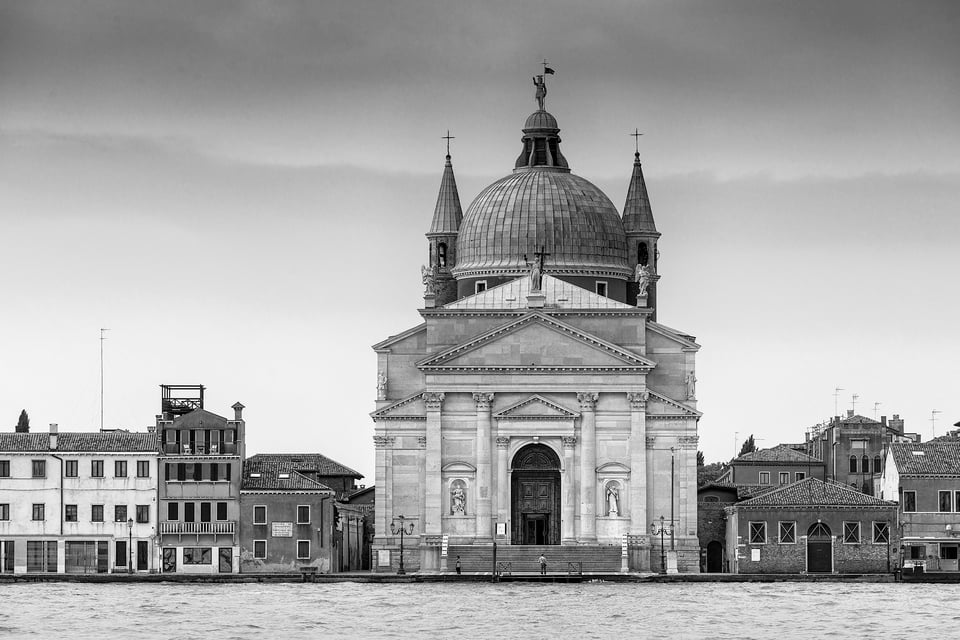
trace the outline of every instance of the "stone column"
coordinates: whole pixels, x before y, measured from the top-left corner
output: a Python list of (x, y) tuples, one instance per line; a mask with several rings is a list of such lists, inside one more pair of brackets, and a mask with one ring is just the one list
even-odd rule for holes
[(426, 450), (425, 473), (425, 521), (422, 533), (426, 535), (440, 535), (442, 531), (442, 494), (441, 461), (441, 410), (444, 394), (436, 392), (425, 392), (423, 396), (426, 408)]
[(491, 445), (491, 405), (494, 397), (494, 393), (474, 393), (473, 397), (476, 403), (476, 532), (476, 538), (481, 541), (489, 541), (492, 537), (491, 505), (492, 499), (492, 468)]
[(595, 411), (598, 394), (593, 392), (577, 393), (581, 411), (581, 461), (580, 512), (581, 518), (580, 543), (596, 543), (596, 465), (596, 418)]
[(561, 544), (576, 544), (576, 529), (575, 525), (577, 496), (576, 483), (577, 474), (574, 463), (574, 453), (577, 437), (562, 437), (564, 464), (564, 475), (562, 481), (562, 524), (561, 528), (562, 536)]
[(511, 504), (510, 503), (510, 480), (508, 472), (508, 452), (510, 437), (496, 437), (497, 455), (497, 521), (506, 525), (506, 531), (508, 538), (510, 529), (509, 524)]
[(417, 457), (418, 480), (420, 484), (419, 493), (419, 513), (418, 528), (421, 534), (425, 531), (426, 497), (426, 436), (418, 436), (417, 440), (418, 444)]
[(393, 453), (387, 450), (392, 446), (394, 438), (389, 436), (375, 435), (373, 438), (375, 446), (376, 466), (375, 511), (375, 539), (385, 540), (391, 536), (390, 529), (391, 514), (387, 500), (387, 496), (391, 494), (387, 487), (390, 482), (388, 474), (388, 459)]
[(648, 393), (644, 392), (627, 393), (630, 409), (630, 436), (629, 445), (631, 473), (629, 498), (631, 519), (630, 530), (630, 535), (644, 535), (649, 525), (647, 514), (646, 469), (646, 438), (645, 411)]

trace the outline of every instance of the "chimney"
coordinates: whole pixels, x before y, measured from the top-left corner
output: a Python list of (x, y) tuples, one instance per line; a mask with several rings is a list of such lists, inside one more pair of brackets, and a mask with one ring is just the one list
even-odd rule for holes
[(887, 417), (882, 415), (880, 420), (882, 425), (885, 427), (887, 426)]
[(854, 410), (852, 409), (848, 409), (847, 412), (847, 418), (852, 418), (854, 415)]
[(56, 450), (58, 445), (58, 424), (52, 422), (49, 426), (49, 450)]
[(242, 411), (245, 407), (239, 401), (232, 406), (235, 412), (235, 421), (242, 421)]
[(903, 433), (904, 427), (904, 421), (900, 418), (899, 414), (893, 414), (892, 418), (888, 422), (889, 427), (896, 430), (901, 433)]

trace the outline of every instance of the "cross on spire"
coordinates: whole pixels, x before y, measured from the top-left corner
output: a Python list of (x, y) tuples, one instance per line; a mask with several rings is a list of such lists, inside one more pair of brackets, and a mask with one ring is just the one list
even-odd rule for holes
[(451, 136), (449, 130), (447, 130), (447, 134), (440, 139), (446, 139), (446, 154), (449, 158), (450, 154), (450, 140), (455, 138), (455, 136)]
[(629, 135), (635, 138), (635, 153), (639, 156), (639, 137), (645, 134), (639, 132), (638, 128), (635, 128), (635, 132), (630, 134)]

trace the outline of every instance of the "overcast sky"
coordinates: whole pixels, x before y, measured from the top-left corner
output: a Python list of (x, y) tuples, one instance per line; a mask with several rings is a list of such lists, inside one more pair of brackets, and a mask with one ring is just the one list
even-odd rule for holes
[(99, 427), (99, 328), (110, 328), (105, 347), (105, 426), (143, 429), (158, 411), (160, 383), (207, 385), (207, 408), (226, 416), (237, 399), (247, 406), (249, 452), (320, 451), (374, 478), (371, 412), (377, 371), (371, 345), (418, 323), (422, 292), (419, 271), (443, 165), (443, 132), (451, 129), (453, 159), (464, 209), (481, 188), (512, 169), (524, 119), (535, 107), (530, 78), (545, 57), (558, 72), (549, 78), (548, 108), (560, 121), (563, 150), (574, 172), (593, 181), (622, 207), (631, 170), (634, 128), (640, 128), (644, 169), (661, 240), (660, 322), (697, 336), (701, 447), (709, 460), (729, 459), (738, 440), (753, 432), (763, 446), (803, 440), (804, 429), (834, 413), (834, 388), (841, 387), (839, 406), (868, 416), (901, 414), (909, 429), (930, 437), (934, 409), (940, 434), (960, 418), (960, 239), (960, 5), (952, 2), (473, 2), (172, 2), (0, 0), (0, 414), (0, 428), (11, 428), (24, 407), (37, 431), (56, 421), (64, 431)]

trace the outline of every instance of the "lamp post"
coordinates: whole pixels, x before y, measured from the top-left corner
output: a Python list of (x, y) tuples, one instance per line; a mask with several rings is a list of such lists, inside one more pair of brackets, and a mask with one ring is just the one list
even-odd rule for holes
[[(399, 566), (397, 571), (397, 575), (405, 575), (403, 560), (403, 554), (404, 536), (412, 534), (415, 523), (412, 522), (407, 525), (405, 516), (401, 515), (395, 517), (391, 524), (391, 534), (400, 536), (400, 551)], [(399, 519), (399, 524), (396, 523)]]
[(665, 518), (661, 515), (659, 519), (659, 528), (656, 522), (651, 524), (651, 534), (655, 536), (658, 535), (661, 537), (661, 567), (660, 574), (667, 574), (666, 565), (665, 544), (664, 537), (666, 534), (673, 535), (673, 527), (672, 522), (669, 526), (665, 525)]
[(128, 573), (132, 573), (132, 531), (134, 523), (133, 518), (129, 518), (127, 522), (128, 530), (128, 569)]

